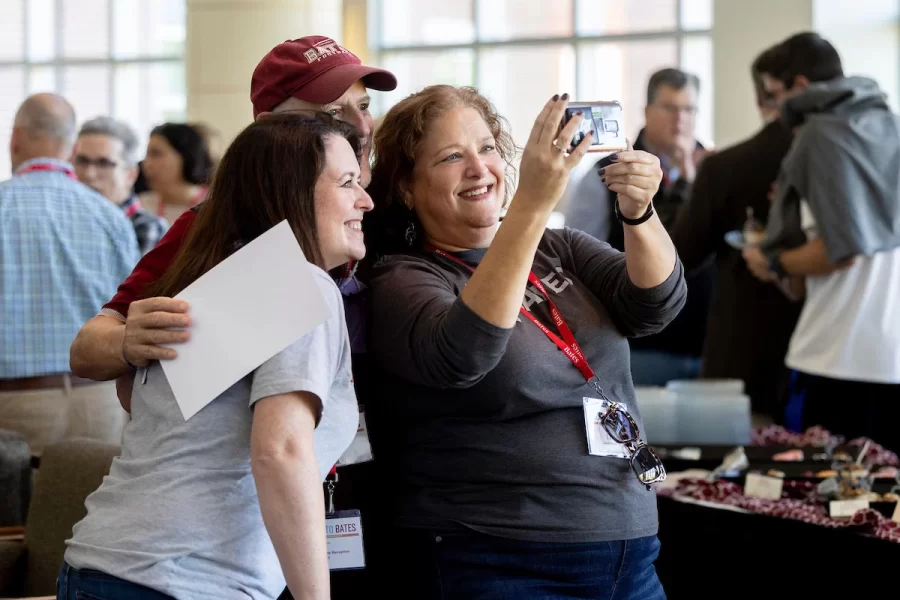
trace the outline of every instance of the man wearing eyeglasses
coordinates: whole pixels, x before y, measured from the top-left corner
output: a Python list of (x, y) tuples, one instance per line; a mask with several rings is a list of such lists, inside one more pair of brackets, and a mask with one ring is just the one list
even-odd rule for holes
[(168, 222), (143, 208), (133, 191), (133, 187), (138, 175), (137, 161), (138, 141), (136, 134), (126, 123), (107, 117), (98, 117), (84, 123), (78, 135), (73, 161), (74, 169), (79, 181), (90, 187), (121, 208), (133, 225), (140, 249), (141, 255), (145, 254), (155, 246), (168, 229)]
[[(664, 176), (659, 189), (653, 200), (654, 207), (664, 225), (671, 230), (680, 208), (689, 196), (694, 177), (707, 151), (695, 138), (695, 131), (699, 82), (696, 76), (674, 68), (665, 68), (653, 74), (648, 83), (644, 125), (633, 144), (634, 149), (649, 152), (659, 157)], [(630, 340), (632, 351), (632, 372), (635, 385), (665, 385), (669, 380), (696, 378), (699, 374), (709, 304), (714, 276), (714, 265), (710, 262), (687, 274), (688, 300), (681, 313), (661, 332), (652, 336)], [(624, 251), (624, 230), (614, 212), (614, 199), (600, 176), (592, 172), (610, 164), (609, 158), (603, 158), (578, 182), (570, 186), (565, 199), (566, 223)]]

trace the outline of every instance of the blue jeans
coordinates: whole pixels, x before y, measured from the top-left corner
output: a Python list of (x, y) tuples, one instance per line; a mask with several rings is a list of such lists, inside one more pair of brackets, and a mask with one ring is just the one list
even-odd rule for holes
[(425, 600), (567, 600), (572, 599), (595, 600), (666, 600), (654, 566), (660, 546), (657, 536), (621, 541), (593, 543), (542, 543), (517, 541), (471, 532), (438, 533), (430, 532), (412, 532), (407, 534), (405, 580), (410, 586), (410, 597)]
[(76, 569), (63, 562), (57, 581), (57, 600), (173, 600), (172, 597), (156, 591), (115, 577), (98, 571), (85, 569)]
[(665, 386), (669, 381), (683, 379), (698, 379), (701, 369), (701, 358), (685, 355), (673, 354), (649, 350), (631, 350), (631, 367), (634, 386)]

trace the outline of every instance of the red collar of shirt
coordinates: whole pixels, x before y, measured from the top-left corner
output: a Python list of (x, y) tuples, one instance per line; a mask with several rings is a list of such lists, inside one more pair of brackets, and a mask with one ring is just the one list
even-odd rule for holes
[(60, 161), (54, 161), (50, 159), (34, 159), (25, 163), (15, 171), (14, 175), (17, 176), (33, 172), (57, 172), (62, 173), (71, 179), (77, 181), (77, 178), (72, 167), (67, 163)]

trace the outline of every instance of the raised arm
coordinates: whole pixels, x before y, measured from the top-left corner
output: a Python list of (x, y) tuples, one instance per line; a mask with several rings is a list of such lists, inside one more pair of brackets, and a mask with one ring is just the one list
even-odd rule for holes
[(585, 154), (593, 136), (586, 136), (575, 150), (567, 156), (558, 149), (568, 147), (583, 117), (575, 116), (560, 132), (559, 127), (568, 101), (564, 98), (549, 100), (536, 120), (523, 153), (520, 169), (520, 181), (509, 210), (486, 254), (461, 294), (462, 301), (474, 313), (488, 323), (498, 327), (509, 328), (515, 324), (536, 250), (550, 215), (564, 191), (570, 172)]
[[(545, 106), (536, 120), (522, 157), (520, 182), (508, 212), (482, 260), (458, 295), (439, 269), (426, 259), (389, 260), (377, 270), (373, 285), (373, 345), (388, 367), (411, 381), (439, 388), (467, 387), (475, 384), (496, 365), (502, 356), (512, 328), (516, 322), (536, 250), (551, 212), (563, 193), (569, 173), (586, 152), (592, 138), (588, 135), (570, 155), (565, 152), (582, 118), (576, 115), (560, 132), (559, 127), (567, 103), (565, 98), (553, 97)], [(445, 269), (464, 269), (443, 258), (434, 258), (446, 262)]]
[[(371, 284), (371, 342), (373, 354), (389, 370), (412, 382), (437, 388), (465, 388), (475, 384), (500, 362), (513, 329), (492, 325), (473, 312), (463, 301), (437, 265), (423, 257), (393, 256), (376, 266)], [(436, 257), (447, 269), (459, 271), (464, 277), (468, 277), (468, 271), (446, 259)]]
[[(630, 281), (639, 288), (654, 288), (667, 280), (675, 268), (677, 257), (674, 245), (658, 216), (655, 212), (649, 219), (639, 224), (629, 224), (623, 220), (625, 250), (627, 270)], [(618, 195), (619, 211), (625, 219), (638, 220), (645, 215), (662, 180), (662, 173), (658, 158), (646, 152), (630, 150), (618, 154), (611, 165), (604, 168), (602, 175), (610, 190)]]
[(578, 277), (604, 304), (620, 331), (626, 336), (633, 337), (653, 334), (661, 330), (676, 317), (686, 301), (687, 293), (682, 265), (678, 262), (665, 280), (657, 286), (646, 288), (639, 287), (630, 280), (626, 266), (626, 256), (605, 243), (600, 242), (579, 231), (567, 230), (563, 233), (572, 253)]

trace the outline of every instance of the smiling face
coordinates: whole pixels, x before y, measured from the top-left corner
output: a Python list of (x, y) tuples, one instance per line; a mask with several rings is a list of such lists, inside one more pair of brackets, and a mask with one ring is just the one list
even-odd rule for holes
[(474, 108), (460, 106), (449, 110), (430, 124), (423, 141), (415, 154), (415, 164), (408, 187), (404, 194), (405, 204), (415, 210), (430, 242), (445, 249), (464, 249), (488, 247), (496, 231), (505, 195), (504, 176), (506, 165), (496, 147), (496, 141), (485, 121)]
[(374, 207), (372, 201), (361, 185), (360, 165), (352, 148), (345, 138), (335, 135), (325, 137), (326, 164), (315, 185), (316, 224), (323, 261), (328, 270), (350, 261), (362, 259), (366, 252), (362, 230), (363, 215)]

